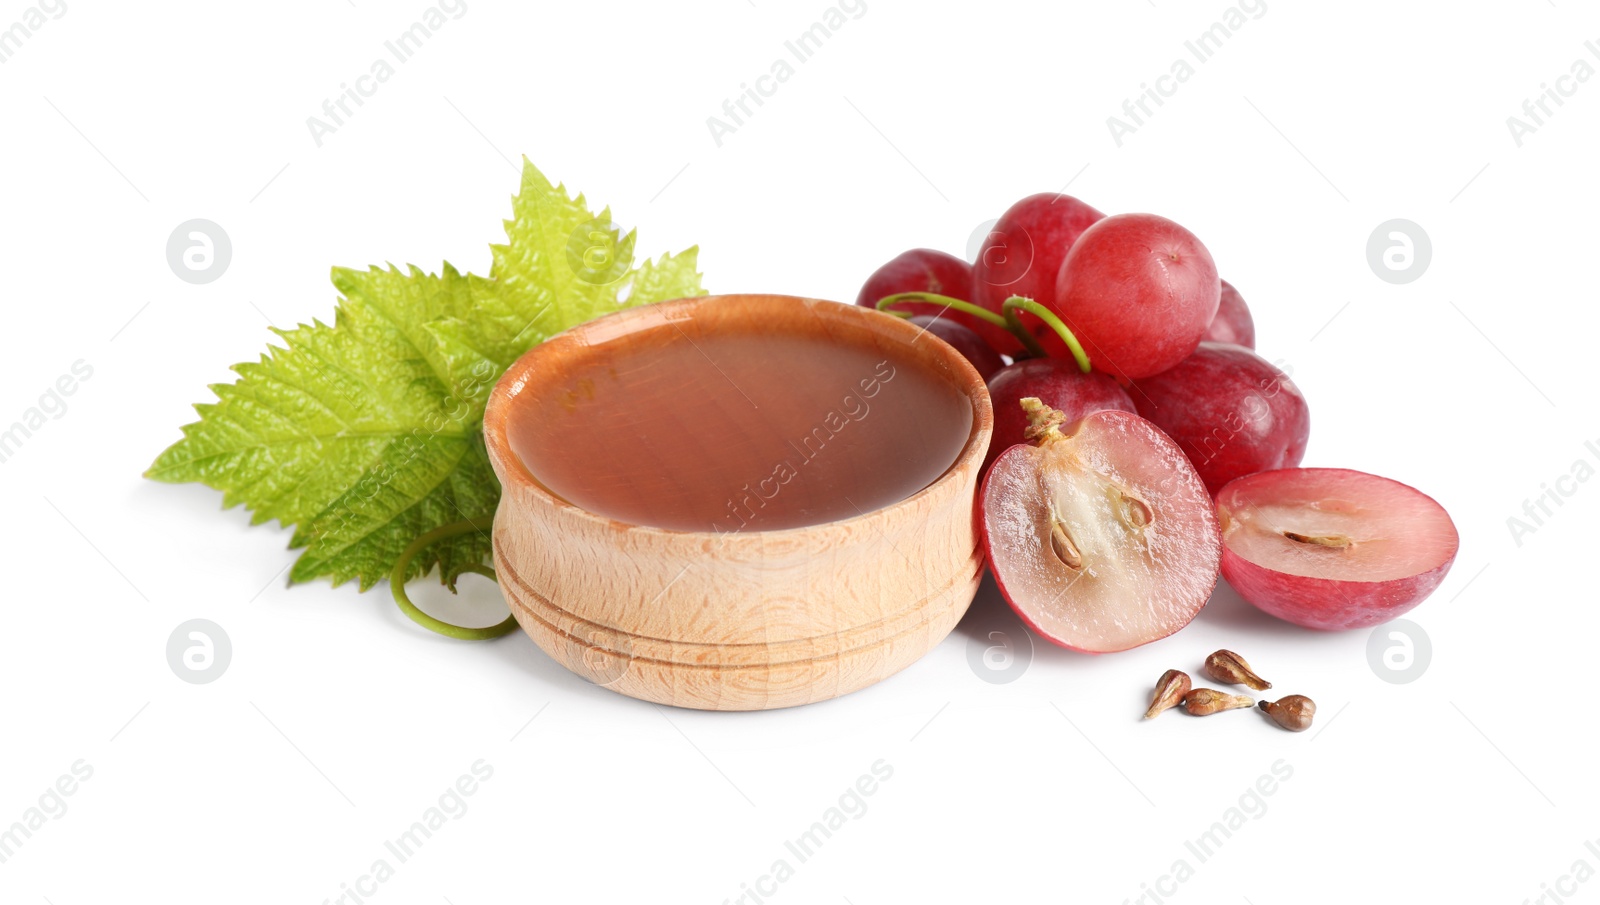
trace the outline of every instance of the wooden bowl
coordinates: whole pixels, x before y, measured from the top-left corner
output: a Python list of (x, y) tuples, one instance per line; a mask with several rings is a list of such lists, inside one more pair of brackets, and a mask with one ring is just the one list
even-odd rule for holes
[[(521, 626), (551, 657), (592, 682), (646, 701), (707, 710), (770, 710), (824, 700), (869, 686), (916, 661), (952, 631), (975, 595), (985, 561), (975, 526), (975, 493), (993, 425), (985, 382), (959, 353), (898, 318), (849, 304), (775, 295), (730, 295), (682, 299), (616, 312), (567, 331), (525, 353), (501, 378), (489, 399), (484, 425), (488, 455), (504, 489), (493, 529), (494, 561), (502, 591)], [(669, 382), (680, 379), (672, 368), (652, 367), (665, 342), (677, 343), (675, 355), (703, 352), (728, 335), (772, 345), (774, 369), (783, 337), (825, 341), (822, 347), (879, 357), (916, 375), (901, 386), (934, 386), (954, 400), (952, 460), (925, 485), (883, 506), (824, 523), (768, 530), (685, 530), (632, 523), (582, 508), (550, 489), (559, 469), (529, 468), (516, 438), (531, 437), (559, 450), (565, 417), (594, 388), (585, 382), (597, 364)], [(744, 411), (731, 437), (703, 430), (699, 443), (739, 442), (794, 419), (776, 383)], [(891, 474), (864, 449), (837, 451), (857, 458), (841, 475)], [(630, 423), (604, 422), (617, 443), (639, 442)], [(886, 390), (874, 412), (896, 412)], [(603, 457), (587, 454), (606, 482)]]

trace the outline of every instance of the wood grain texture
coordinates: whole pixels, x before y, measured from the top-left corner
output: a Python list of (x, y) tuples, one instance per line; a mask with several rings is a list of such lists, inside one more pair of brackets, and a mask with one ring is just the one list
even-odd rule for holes
[[(485, 419), (485, 444), (504, 489), (493, 530), (495, 567), (513, 615), (539, 646), (569, 669), (597, 684), (643, 700), (696, 709), (753, 711), (821, 701), (871, 685), (918, 660), (954, 628), (975, 594), (984, 563), (975, 523), (974, 499), (993, 420), (983, 380), (957, 352), (897, 318), (855, 306), (786, 296), (744, 295), (684, 299), (619, 312), (575, 328), (533, 349), (509, 369), (492, 392)], [(897, 504), (829, 524), (781, 530), (715, 533), (667, 530), (627, 524), (574, 507), (546, 490), (510, 450), (506, 428), (516, 395), (534, 381), (559, 378), (564, 363), (601, 340), (624, 346), (628, 332), (686, 318), (700, 326), (756, 321), (773, 331), (804, 331), (896, 348), (911, 364), (950, 382), (972, 405), (972, 431), (954, 464), (931, 485)]]

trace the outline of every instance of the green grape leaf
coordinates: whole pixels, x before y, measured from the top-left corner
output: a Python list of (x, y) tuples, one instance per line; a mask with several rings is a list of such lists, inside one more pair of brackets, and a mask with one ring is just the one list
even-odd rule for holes
[[(170, 483), (199, 482), (222, 492), (224, 506), (246, 505), (255, 525), (273, 520), (295, 529), (289, 546), (303, 550), (290, 572), (291, 583), (328, 577), (336, 584), (355, 579), (364, 591), (388, 576), (407, 544), (436, 527), (493, 514), (501, 492), (483, 446), (482, 419), (489, 392), (502, 372), (525, 351), (567, 328), (620, 308), (702, 294), (696, 248), (634, 265), (635, 234), (618, 230), (607, 209), (596, 215), (526, 161), (504, 245), (493, 245), (489, 277), (462, 274), (446, 262), (438, 275), (409, 268), (334, 269), (332, 279), (341, 296), (332, 326), (318, 322), (275, 332), (279, 339), (258, 361), (235, 365), (236, 382), (211, 386), (217, 401), (195, 406), (201, 419), (182, 428), (183, 437), (157, 457), (145, 476)], [(411, 562), (407, 581), (439, 565), (441, 578), (450, 587), (464, 570), (491, 561), (488, 534), (470, 532), (431, 545)]]

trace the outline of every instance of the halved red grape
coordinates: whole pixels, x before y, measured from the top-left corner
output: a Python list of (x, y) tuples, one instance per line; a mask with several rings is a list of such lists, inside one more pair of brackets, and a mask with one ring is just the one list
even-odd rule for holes
[(1135, 382), (1132, 395), (1139, 414), (1157, 425), (1182, 447), (1209, 489), (1215, 492), (1233, 479), (1256, 472), (1298, 466), (1305, 451), (1309, 430), (1309, 409), (1303, 396), (1287, 375), (1247, 348), (1229, 344), (1202, 342), (1192, 354), (1173, 368)]
[(1216, 498), (1224, 545), (1222, 572), (1239, 595), (1269, 614), (1308, 628), (1330, 630), (1369, 627), (1385, 623), (1413, 609), (1443, 581), (1459, 549), (1459, 535), (1447, 512), (1435, 500), (1403, 483), (1357, 471), (1324, 467), (1261, 472), (1230, 482)]
[[(1060, 267), (1053, 306), (1082, 344), (1096, 368), (1131, 380), (1146, 377), (1173, 367), (1193, 352), (1217, 311), (1220, 299), (1220, 281), (1212, 257), (1197, 237), (1177, 223), (1157, 215), (1136, 213), (1109, 216), (1084, 230)], [(1039, 334), (1046, 350), (1053, 355), (1066, 355), (1066, 346), (1052, 331)]]
[[(999, 314), (1006, 298), (1018, 294), (1050, 307), (1055, 300), (1057, 274), (1072, 245), (1089, 226), (1106, 216), (1075, 197), (1056, 193), (1037, 193), (1015, 203), (999, 218), (984, 241), (973, 266), (973, 302)], [(998, 352), (1011, 355), (1022, 349), (1021, 343), (1004, 328), (981, 322), (976, 329)], [(1049, 329), (1024, 319), (1036, 333)]]
[[(903, 252), (880, 267), (870, 275), (858, 294), (856, 304), (873, 308), (881, 298), (904, 292), (927, 292), (973, 302), (972, 279), (972, 266), (962, 259), (934, 249), (918, 248)], [(970, 329), (976, 329), (981, 322), (969, 315), (926, 302), (906, 302), (896, 306), (896, 310), (910, 312), (915, 315), (943, 316)]]
[(1083, 418), (1063, 432), (1056, 427), (1062, 416), (1030, 398), (1039, 444), (1013, 446), (999, 457), (986, 475), (980, 497), (981, 526), (988, 558), (1000, 590), (1023, 620), (1042, 636), (1059, 645), (1086, 652), (1118, 652), (1168, 636), (1190, 622), (1206, 602), (1217, 580), (1220, 551), (1217, 523), (1210, 496), (1182, 452), (1159, 430), (1134, 414), (1105, 410)]
[(1002, 369), (987, 382), (994, 414), (994, 426), (985, 468), (1013, 445), (1026, 442), (1025, 433), (1030, 421), (1019, 403), (1024, 397), (1037, 397), (1048, 407), (1062, 411), (1068, 424), (1097, 411), (1114, 410), (1136, 413), (1136, 407), (1129, 395), (1114, 379), (1100, 372), (1082, 373), (1071, 359), (1047, 358), (1043, 359), (1024, 359)]
[(1252, 316), (1240, 293), (1227, 280), (1221, 280), (1218, 310), (1207, 329), (1202, 341), (1224, 342), (1242, 346), (1255, 349), (1255, 329)]
[(950, 319), (948, 315), (940, 316), (919, 315), (909, 319), (910, 323), (924, 328), (927, 333), (951, 345), (970, 362), (986, 382), (1005, 367), (1003, 359), (975, 332)]

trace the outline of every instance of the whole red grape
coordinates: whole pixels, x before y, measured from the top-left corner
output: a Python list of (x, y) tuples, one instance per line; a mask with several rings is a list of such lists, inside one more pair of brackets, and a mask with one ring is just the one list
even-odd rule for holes
[(986, 382), (1005, 366), (1003, 359), (975, 332), (945, 316), (918, 315), (909, 319), (910, 323), (924, 328), (927, 333), (951, 345), (969, 361)]
[[(1072, 330), (1097, 369), (1133, 380), (1172, 368), (1192, 353), (1218, 310), (1221, 284), (1211, 254), (1194, 234), (1171, 220), (1152, 214), (1133, 213), (1105, 217), (1084, 231), (1060, 267), (1053, 308)], [(1051, 355), (1067, 355), (1065, 345), (1052, 331), (1039, 335)]]
[[(879, 300), (890, 295), (906, 292), (928, 292), (972, 302), (972, 266), (960, 258), (937, 250), (918, 248), (903, 252), (874, 271), (861, 288), (855, 303), (865, 307), (875, 307)], [(974, 329), (982, 322), (970, 315), (930, 303), (906, 302), (894, 306), (897, 311), (908, 311), (916, 315), (944, 316), (961, 325)]]
[(1304, 454), (1309, 432), (1309, 412), (1305, 399), (1286, 374), (1247, 348), (1228, 344), (1202, 342), (1194, 353), (1174, 368), (1136, 382), (1132, 394), (1139, 413), (1167, 433), (1188, 456), (1208, 488), (1214, 493), (1233, 479), (1258, 472), (1297, 466)]
[[(999, 314), (1006, 298), (1018, 294), (1050, 307), (1055, 300), (1057, 272), (1077, 238), (1091, 225), (1106, 216), (1073, 196), (1054, 193), (1039, 193), (1016, 202), (997, 220), (981, 247), (973, 267), (973, 302)], [(999, 353), (1012, 354), (1022, 349), (1021, 343), (1004, 328), (980, 322), (978, 331)], [(1023, 322), (1036, 332), (1049, 329), (1025, 314)]]
[(1255, 349), (1255, 329), (1252, 316), (1241, 295), (1227, 280), (1220, 280), (1221, 291), (1218, 309), (1202, 340), (1229, 343)]

